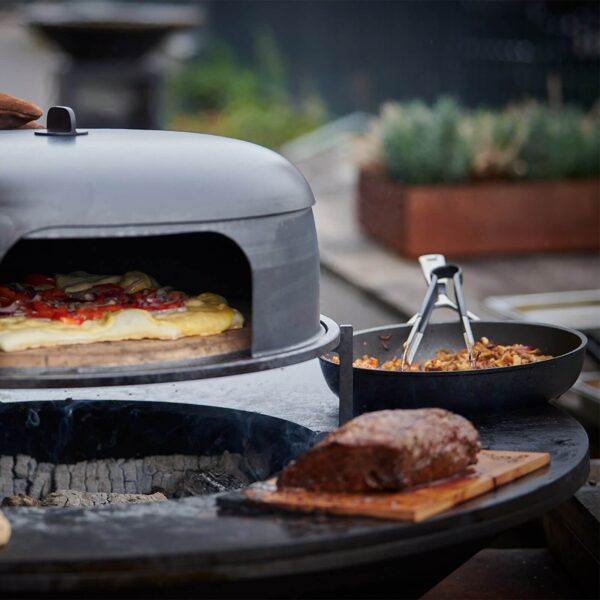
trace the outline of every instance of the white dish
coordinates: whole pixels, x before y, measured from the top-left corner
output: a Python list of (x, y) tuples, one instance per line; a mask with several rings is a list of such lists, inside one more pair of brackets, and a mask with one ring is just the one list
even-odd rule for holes
[(587, 330), (600, 328), (600, 289), (570, 291), (516, 295), (494, 296), (486, 298), (485, 305), (501, 316), (520, 321), (544, 322), (577, 329)]
[(582, 395), (600, 404), (600, 371), (588, 371), (581, 374), (572, 388)]

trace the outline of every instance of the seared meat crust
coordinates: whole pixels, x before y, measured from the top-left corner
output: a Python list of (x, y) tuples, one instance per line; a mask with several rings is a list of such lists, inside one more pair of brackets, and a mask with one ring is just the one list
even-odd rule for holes
[(342, 426), (284, 468), (277, 480), (277, 488), (302, 488), (313, 491), (362, 493), (377, 491), (391, 491), (452, 476), (460, 473), (476, 462), (480, 444), (478, 432), (467, 419), (442, 409), (426, 408), (414, 410), (386, 410), (363, 414)]

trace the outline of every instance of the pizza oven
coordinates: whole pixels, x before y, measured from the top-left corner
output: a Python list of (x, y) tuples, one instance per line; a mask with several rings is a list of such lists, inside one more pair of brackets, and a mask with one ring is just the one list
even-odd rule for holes
[(109, 275), (134, 270), (146, 271), (162, 284), (193, 294), (209, 291), (222, 295), (245, 316), (245, 328), (232, 344), (216, 344), (216, 351), (205, 355), (159, 353), (159, 358), (138, 364), (53, 360), (63, 352), (47, 348), (39, 363), (7, 360), (0, 364), (0, 380), (3, 387), (45, 387), (123, 384), (200, 378), (259, 370), (307, 360), (336, 345), (340, 333), (336, 324), (319, 314), (319, 254), (312, 211), (313, 195), (301, 173), (281, 155), (247, 142), (209, 135), (181, 132), (104, 129), (77, 131), (72, 109), (54, 106), (48, 113), (48, 130), (1, 131), (0, 139), (0, 281), (14, 281), (27, 272), (48, 273), (82, 271)]

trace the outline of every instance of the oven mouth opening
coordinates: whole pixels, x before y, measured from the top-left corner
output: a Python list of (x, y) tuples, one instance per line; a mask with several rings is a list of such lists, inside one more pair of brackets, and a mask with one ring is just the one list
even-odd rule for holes
[(118, 275), (131, 271), (141, 271), (151, 276), (163, 286), (169, 286), (191, 295), (210, 292), (223, 296), (246, 317), (250, 316), (252, 293), (252, 278), (250, 264), (244, 252), (235, 241), (223, 234), (212, 232), (189, 233), (125, 237), (22, 239), (12, 246), (0, 262), (0, 282), (20, 281), (27, 273), (43, 273), (48, 274), (84, 271), (94, 274)]
[(177, 403), (73, 400), (58, 401), (6, 403), (0, 406), (0, 500), (4, 506), (55, 507), (97, 507), (105, 505), (174, 500), (191, 496), (211, 495), (243, 488), (256, 481), (267, 479), (315, 442), (316, 433), (292, 422), (247, 411)]
[[(86, 318), (102, 319), (110, 308), (144, 307), (152, 318), (151, 334), (145, 322), (126, 326), (127, 333), (110, 333), (100, 319), (91, 344), (66, 339), (36, 348), (28, 337), (25, 343), (13, 341), (14, 351), (0, 357), (2, 368), (29, 369), (61, 368), (72, 369), (175, 362), (231, 355), (250, 356), (252, 345), (252, 272), (247, 256), (238, 244), (226, 235), (212, 231), (176, 234), (124, 237), (21, 239), (11, 248), (0, 262), (0, 284), (32, 281), (26, 277), (31, 274), (54, 275), (80, 272), (109, 277), (96, 282), (101, 285), (91, 287), (94, 280), (63, 278), (61, 286), (69, 293), (59, 301), (45, 296), (43, 288), (26, 288), (39, 295), (31, 300), (36, 310), (17, 305), (18, 314), (27, 316), (53, 314), (50, 319)], [(204, 301), (218, 304), (223, 297), (234, 312), (224, 313), (215, 307), (212, 314), (206, 313)], [(119, 282), (128, 294), (111, 297), (105, 286)], [(56, 339), (56, 330), (57, 323), (49, 323), (44, 336)], [(179, 292), (183, 292), (188, 299), (182, 305)], [(125, 332), (121, 318), (118, 331)], [(193, 298), (206, 293), (214, 294), (207, 297)], [(225, 313), (231, 316), (231, 322), (224, 320)], [(175, 326), (179, 336), (173, 339)], [(136, 297), (149, 292), (149, 297)]]

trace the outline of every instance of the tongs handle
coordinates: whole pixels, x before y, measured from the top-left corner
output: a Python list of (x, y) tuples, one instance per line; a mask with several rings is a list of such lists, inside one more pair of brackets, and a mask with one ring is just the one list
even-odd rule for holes
[(471, 361), (473, 361), (473, 351), (475, 343), (468, 312), (466, 308), (466, 304), (462, 287), (462, 271), (457, 267), (457, 272), (453, 275), (454, 292), (456, 300), (457, 308), (461, 322), (466, 346)]
[[(431, 281), (431, 274), (436, 268), (447, 265), (446, 260), (444, 255), (440, 254), (429, 254), (419, 256), (419, 262), (428, 285)], [(447, 279), (440, 277), (437, 282), (438, 286), (438, 296), (434, 307), (444, 307), (459, 311), (456, 303), (451, 301), (447, 294)], [(467, 311), (467, 316), (472, 321), (480, 320), (478, 316), (470, 311)], [(413, 325), (419, 315), (417, 313), (407, 321), (406, 325)]]
[(444, 264), (435, 268), (430, 271), (430, 284), (407, 340), (403, 357), (403, 365), (412, 363), (422, 340), (433, 310), (436, 305), (440, 292), (438, 285), (439, 280), (452, 278), (454, 286), (454, 292), (456, 299), (456, 308), (460, 318), (463, 334), (469, 354), (472, 358), (474, 340), (462, 288), (462, 271), (457, 265), (449, 264)]
[(446, 265), (446, 260), (444, 255), (440, 254), (428, 254), (419, 256), (418, 260), (422, 270), (427, 283), (429, 284), (431, 281), (431, 275), (432, 271), (438, 267)]
[(438, 287), (438, 278), (433, 269), (430, 275), (430, 280), (428, 288), (419, 310), (411, 320), (412, 327), (406, 342), (402, 360), (402, 369), (406, 363), (407, 365), (412, 363), (419, 347), (432, 312), (437, 301), (439, 292)]

